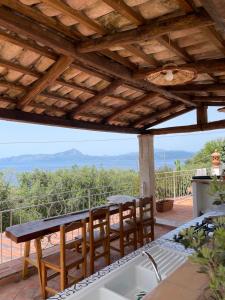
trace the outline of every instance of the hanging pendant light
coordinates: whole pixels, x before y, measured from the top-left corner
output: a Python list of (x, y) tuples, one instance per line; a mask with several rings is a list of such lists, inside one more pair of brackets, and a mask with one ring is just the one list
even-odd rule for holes
[(197, 75), (197, 71), (195, 69), (186, 67), (180, 67), (175, 64), (167, 64), (162, 67), (163, 68), (156, 70), (158, 71), (152, 71), (146, 75), (146, 80), (147, 80), (156, 85), (166, 86), (170, 86), (182, 84), (189, 82), (195, 79)]

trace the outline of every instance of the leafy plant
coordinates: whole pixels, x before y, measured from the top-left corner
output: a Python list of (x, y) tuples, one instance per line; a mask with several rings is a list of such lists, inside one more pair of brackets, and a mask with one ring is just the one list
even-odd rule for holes
[(225, 183), (223, 179), (218, 179), (217, 176), (214, 176), (210, 184), (209, 189), (209, 194), (215, 197), (215, 201), (212, 203), (215, 205), (220, 205), (225, 203)]
[(203, 230), (196, 231), (192, 228), (186, 229), (179, 233), (183, 235), (182, 243), (185, 247), (189, 247), (195, 249), (195, 253), (190, 257), (191, 261), (200, 265), (200, 269), (199, 272), (207, 274), (209, 278), (209, 284), (208, 288), (210, 293), (208, 299), (215, 300), (225, 300), (225, 216), (213, 218), (213, 222), (216, 229), (211, 237), (205, 234)]

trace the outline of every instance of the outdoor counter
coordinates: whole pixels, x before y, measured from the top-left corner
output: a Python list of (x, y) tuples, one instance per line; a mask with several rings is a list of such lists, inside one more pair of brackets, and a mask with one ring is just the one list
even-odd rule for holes
[(197, 178), (199, 179), (192, 179), (192, 184), (193, 204), (193, 217), (197, 217), (209, 211), (217, 210), (223, 210), (225, 213), (225, 207), (220, 206), (220, 208), (218, 209), (217, 205), (213, 205), (215, 198), (210, 193), (209, 186), (210, 188), (211, 179)]
[[(48, 299), (62, 300), (67, 299), (71, 299), (71, 296), (73, 296), (72, 299), (76, 299), (76, 295), (80, 294), (81, 291), (86, 290), (91, 287), (93, 288), (97, 285), (99, 286), (100, 281), (103, 280), (105, 276), (114, 271), (119, 273), (123, 265), (131, 263), (138, 255), (139, 257), (142, 251), (149, 251), (153, 247), (157, 245), (166, 248), (172, 249), (177, 252), (179, 252), (187, 256), (194, 252), (190, 249), (186, 249), (180, 244), (172, 241), (174, 235), (179, 233), (181, 229), (190, 227), (192, 225), (196, 224), (196, 222), (201, 222), (205, 217), (210, 216), (216, 216), (224, 214), (223, 212), (219, 211), (213, 211), (205, 214), (200, 217), (196, 218), (185, 224), (169, 232), (158, 239), (131, 253), (110, 265), (99, 271), (82, 281), (74, 285), (62, 292)], [(161, 285), (162, 286), (166, 285), (166, 279), (161, 282), (159, 286), (157, 287), (150, 293), (148, 297), (150, 297), (152, 292), (159, 290)], [(153, 298), (146, 298), (147, 296), (144, 297), (149, 300)], [(179, 299), (187, 299), (182, 297)], [(161, 300), (162, 298), (158, 298)], [(196, 298), (192, 298), (193, 300)]]

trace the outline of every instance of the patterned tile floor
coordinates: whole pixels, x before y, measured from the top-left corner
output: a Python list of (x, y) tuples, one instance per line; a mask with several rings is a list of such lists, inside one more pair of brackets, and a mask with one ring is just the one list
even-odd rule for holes
[[(38, 275), (35, 273), (25, 280), (21, 280), (20, 275), (16, 275), (12, 277), (8, 278), (4, 280), (0, 280), (0, 300), (37, 300), (41, 299), (39, 291)], [(185, 223), (192, 218), (192, 199), (193, 198), (189, 197), (184, 199), (177, 199), (174, 204), (174, 207), (172, 211), (164, 213), (158, 213), (156, 217), (163, 218), (169, 220), (175, 220), (179, 222)], [(0, 276), (6, 272), (11, 268), (15, 269), (17, 268), (21, 268), (21, 261), (17, 259), (16, 261), (7, 263), (0, 265)], [(168, 232), (174, 228), (169, 226), (165, 226), (155, 225), (155, 237), (157, 238)], [(11, 244), (9, 240), (4, 237), (3, 242), (3, 254), (7, 257), (11, 258)], [(21, 252), (21, 248), (15, 245), (13, 249), (13, 254), (15, 257), (19, 257)], [(104, 260), (99, 260), (96, 265), (96, 271), (104, 266)], [(112, 253), (112, 261), (119, 259), (118, 254)], [(56, 280), (56, 278), (52, 283), (55, 287), (59, 284)], [(132, 249), (128, 249), (127, 253), (133, 250)]]

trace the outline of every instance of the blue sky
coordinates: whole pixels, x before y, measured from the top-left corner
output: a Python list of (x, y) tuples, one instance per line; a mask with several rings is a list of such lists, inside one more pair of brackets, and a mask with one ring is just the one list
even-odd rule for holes
[[(137, 137), (134, 135), (109, 133), (69, 129), (55, 127), (18, 123), (14, 122), (0, 121), (0, 157), (5, 157), (24, 154), (53, 153), (64, 151), (75, 148), (86, 154), (101, 155), (105, 154), (112, 155), (138, 151), (138, 146)], [(155, 147), (170, 150), (178, 150), (197, 151), (208, 141), (216, 138), (225, 137), (225, 130), (218, 130), (208, 132), (161, 136), (155, 137)], [(164, 127), (182, 125), (195, 124), (196, 116), (195, 112), (191, 112), (187, 114), (159, 125), (158, 127)], [(209, 121), (213, 121), (221, 119), (225, 119), (225, 113), (218, 113), (216, 108), (209, 108)]]

